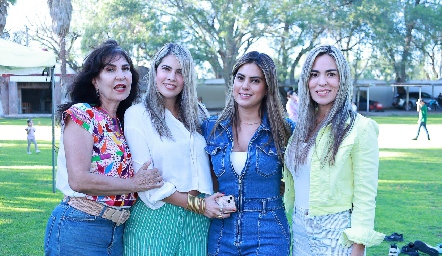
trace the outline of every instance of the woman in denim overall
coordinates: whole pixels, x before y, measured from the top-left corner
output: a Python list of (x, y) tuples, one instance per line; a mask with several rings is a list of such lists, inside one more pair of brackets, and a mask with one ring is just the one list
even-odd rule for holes
[(284, 117), (284, 109), (278, 93), (276, 68), (273, 61), (268, 55), (254, 51), (246, 54), (235, 64), (232, 73), (232, 80), (230, 97), (227, 105), (220, 115), (212, 117), (203, 124), (202, 130), (207, 142), (206, 151), (210, 156), (219, 191), (225, 194), (234, 196), (237, 210), (228, 217), (221, 214), (218, 219), (213, 219), (209, 228), (208, 249), (208, 255), (288, 255), (290, 248), (290, 232), (288, 222), (284, 213), (284, 207), (280, 193), (282, 173), (282, 162), (284, 149), (293, 129), (294, 125), (289, 119)]

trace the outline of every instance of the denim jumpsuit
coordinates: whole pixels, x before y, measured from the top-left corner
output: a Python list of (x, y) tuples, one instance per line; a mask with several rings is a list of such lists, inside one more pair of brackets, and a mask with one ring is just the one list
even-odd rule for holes
[(271, 134), (267, 115), (264, 115), (262, 123), (249, 142), (246, 163), (239, 176), (233, 168), (230, 157), (233, 147), (233, 135), (230, 120), (224, 120), (216, 130), (214, 137), (210, 134), (218, 117), (212, 117), (203, 123), (202, 130), (207, 142), (206, 152), (210, 155), (214, 172), (217, 177), (219, 185), (219, 191), (227, 195), (234, 195), (238, 212), (231, 214), (229, 218), (223, 219), (212, 219), (209, 230), (208, 247), (208, 255), (289, 255), (290, 245), (290, 231), (284, 208), (280, 189), (282, 174), (282, 164), (278, 159), (277, 152)]

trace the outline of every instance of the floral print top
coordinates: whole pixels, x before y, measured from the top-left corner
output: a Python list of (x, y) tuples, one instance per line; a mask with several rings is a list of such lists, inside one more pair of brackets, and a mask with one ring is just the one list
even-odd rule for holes
[[(92, 135), (94, 141), (91, 160), (91, 167), (90, 172), (98, 174), (126, 179), (127, 178), (133, 177), (134, 173), (131, 154), (125, 138), (123, 132), (120, 122), (117, 118), (111, 118), (104, 109), (97, 107), (92, 107), (88, 104), (80, 103), (72, 106), (62, 114), (65, 121), (66, 116), (70, 115), (72, 120), (86, 130)], [(86, 198), (100, 202), (110, 206), (130, 206), (134, 204), (137, 197), (137, 193), (127, 193), (129, 194), (106, 196), (98, 196), (86, 195)], [(64, 121), (62, 125), (64, 126)]]

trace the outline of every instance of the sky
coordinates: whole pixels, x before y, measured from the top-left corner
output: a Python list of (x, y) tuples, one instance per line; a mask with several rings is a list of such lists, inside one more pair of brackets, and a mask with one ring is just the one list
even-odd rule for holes
[(42, 17), (49, 16), (49, 9), (47, 4), (47, 0), (17, 0), (15, 5), (10, 5), (8, 9), (8, 14), (6, 22), (5, 30), (9, 31), (13, 31), (24, 30), (27, 25), (29, 26), (29, 20), (33, 20), (37, 16)]

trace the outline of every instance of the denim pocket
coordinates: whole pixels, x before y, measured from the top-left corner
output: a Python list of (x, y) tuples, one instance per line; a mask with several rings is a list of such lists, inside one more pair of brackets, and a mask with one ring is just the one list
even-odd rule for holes
[(290, 227), (285, 213), (284, 210), (277, 210), (272, 212), (275, 219), (282, 232), (281, 232), (287, 240), (288, 241), (290, 241), (291, 236)]
[(82, 211), (78, 210), (73, 207), (70, 207), (68, 211), (66, 213), (64, 217), (65, 220), (77, 222), (88, 222), (96, 220), (98, 217), (91, 215)]
[(56, 234), (56, 231), (54, 225), (56, 225), (56, 217), (52, 212), (48, 220), (45, 232), (45, 236), (44, 247), (45, 255), (49, 255), (51, 251), (52, 250), (51, 245), (55, 244), (52, 240), (57, 239), (52, 236)]
[(214, 145), (210, 144), (205, 147), (205, 150), (210, 156), (214, 172), (215, 173), (217, 177), (219, 177), (223, 175), (225, 171), (225, 158), (227, 145)]
[(277, 152), (275, 147), (269, 146), (257, 146), (256, 153), (257, 158), (256, 163), (256, 169), (257, 173), (264, 177), (268, 177), (273, 175), (279, 171), (281, 171), (280, 166), (281, 168), (281, 164), (278, 158)]

